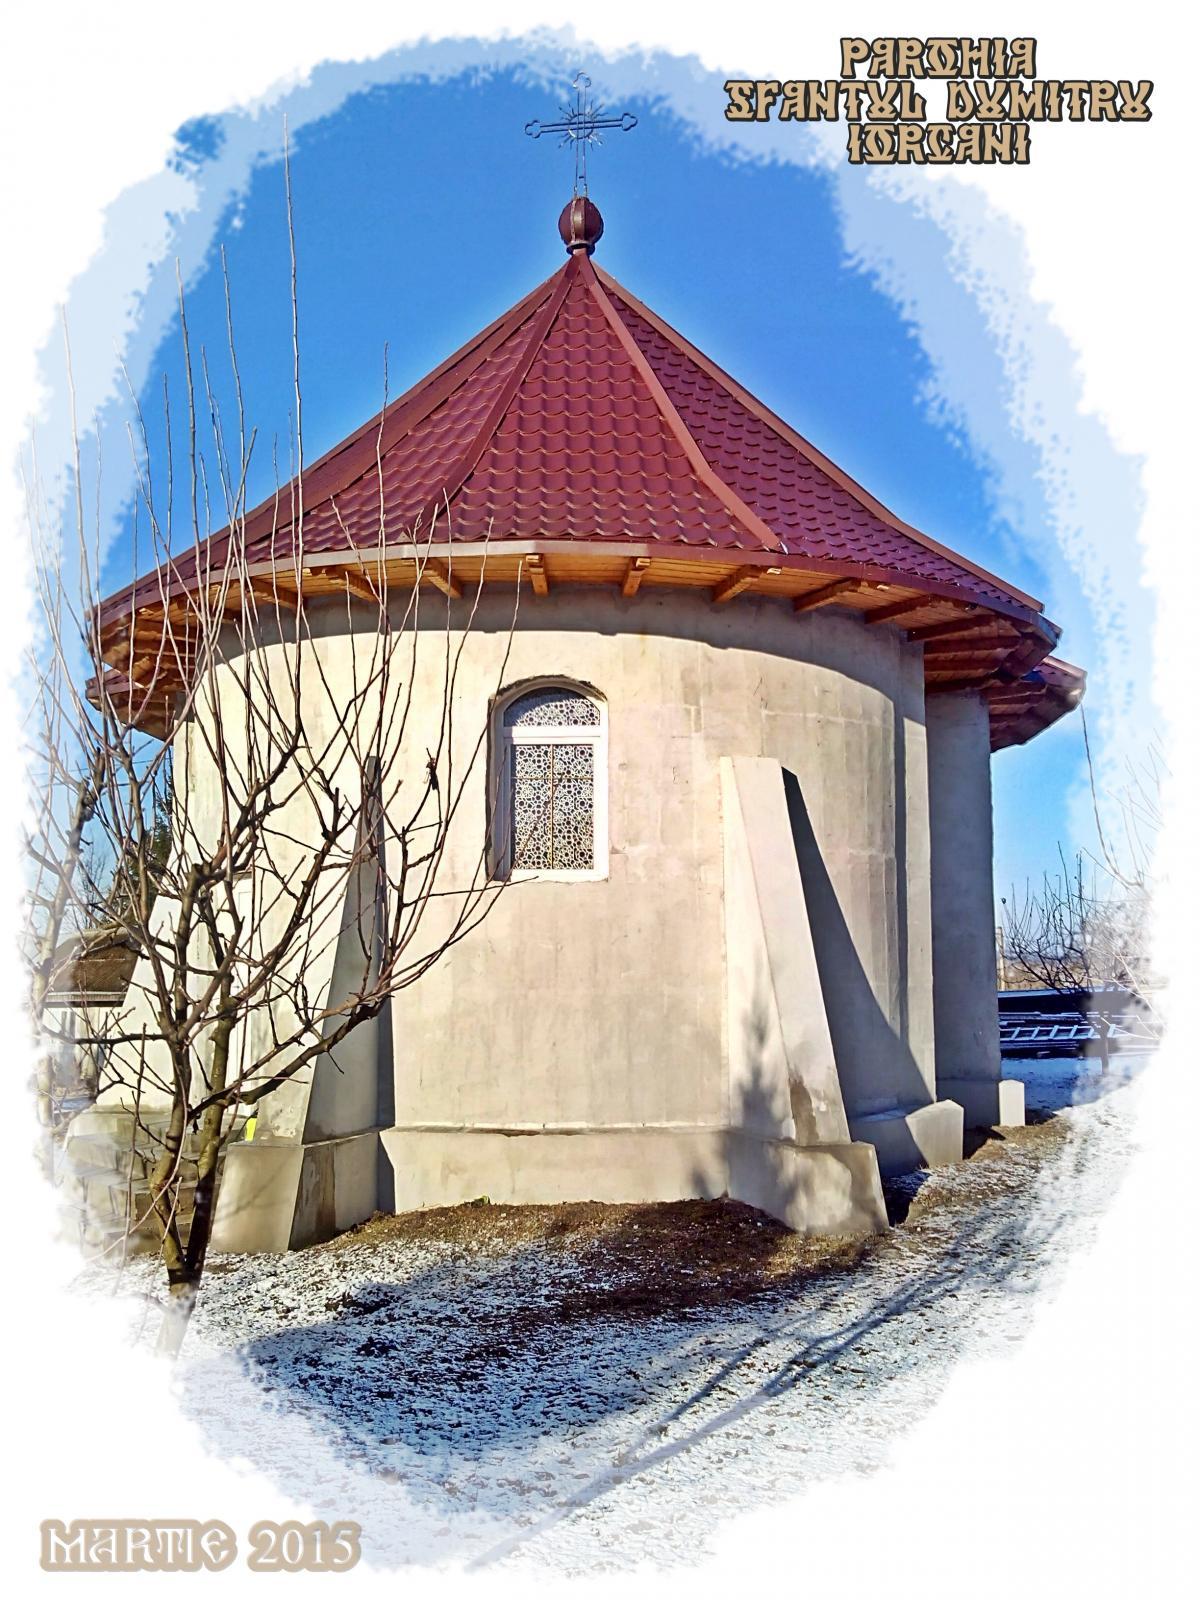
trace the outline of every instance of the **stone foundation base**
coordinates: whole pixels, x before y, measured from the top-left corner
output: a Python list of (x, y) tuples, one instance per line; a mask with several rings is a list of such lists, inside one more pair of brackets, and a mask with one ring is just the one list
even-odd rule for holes
[(963, 1106), (965, 1126), (969, 1128), (986, 1128), (1002, 1126), (1023, 1126), (1025, 1122), (1024, 1084), (1018, 1080), (995, 1080), (966, 1078), (938, 1079), (939, 1093)]
[(381, 1185), (382, 1168), (378, 1129), (346, 1137), (301, 1145), (259, 1142), (233, 1144), (227, 1148), (210, 1249), (215, 1253), (276, 1253), (324, 1241), (357, 1224), (388, 1203), (390, 1196)]
[(850, 1136), (875, 1146), (881, 1177), (893, 1177), (920, 1167), (931, 1167), (962, 1160), (964, 1117), (962, 1107), (952, 1099), (943, 1099), (911, 1111), (893, 1110), (850, 1119)]
[(446, 1128), (391, 1128), (380, 1135), (394, 1176), (394, 1205), (397, 1212), (457, 1204), (486, 1196), (493, 1203), (548, 1204), (593, 1200), (611, 1203), (643, 1203), (728, 1196), (764, 1210), (801, 1234), (851, 1235), (884, 1231), (887, 1222), (875, 1153), (869, 1144), (806, 1146), (736, 1130), (640, 1128), (577, 1131)]
[[(56, 1181), (63, 1204), (63, 1220), (67, 1237), (76, 1236), (85, 1253), (99, 1253), (113, 1260), (158, 1249), (162, 1234), (151, 1216), (151, 1176), (161, 1156), (171, 1108), (147, 1104), (136, 1111), (115, 1098), (83, 1108), (68, 1123), (61, 1160), (56, 1166)], [(176, 1215), (185, 1239), (192, 1212), (196, 1169), (195, 1136), (190, 1134), (181, 1153)]]

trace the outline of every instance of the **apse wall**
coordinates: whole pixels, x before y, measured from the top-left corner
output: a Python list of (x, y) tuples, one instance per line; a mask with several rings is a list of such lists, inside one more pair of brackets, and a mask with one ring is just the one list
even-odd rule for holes
[[(633, 601), (591, 589), (558, 588), (545, 598), (523, 596), (514, 621), (512, 595), (486, 594), (464, 640), (469, 602), (423, 598), (405, 746), (412, 754), (409, 788), (415, 794), (438, 728), (447, 651), (458, 654), (453, 702), (455, 777), (469, 771), (421, 945), (449, 930), (465, 889), (479, 880), (488, 827), (488, 729), (496, 694), (544, 678), (573, 681), (603, 700), (607, 716), (608, 874), (602, 881), (517, 881), (501, 889), (485, 920), (392, 1004), (396, 1124), (411, 1127), (723, 1126), (742, 1118), (730, 1102), (726, 1062), (720, 756), (771, 756), (793, 775), (792, 821), (830, 1027), (848, 1114), (920, 1105), (934, 1096), (927, 774), (921, 653), (892, 628), (869, 628), (850, 613), (830, 610), (797, 616), (783, 603), (751, 598), (718, 607), (705, 596), (644, 591)], [(345, 604), (309, 602), (330, 683), (349, 683), (354, 654), (368, 651), (374, 620), (364, 606), (361, 634), (347, 633)], [(407, 673), (391, 690), (393, 718), (408, 694)]]

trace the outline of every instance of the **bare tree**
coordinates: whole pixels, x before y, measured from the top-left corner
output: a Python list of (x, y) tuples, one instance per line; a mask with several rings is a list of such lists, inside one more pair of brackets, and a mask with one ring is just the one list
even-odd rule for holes
[[(1125, 782), (1106, 808), (1101, 802), (1085, 719), (1083, 728), (1096, 837), (1094, 850), (1079, 851), (1070, 861), (1060, 847), (1058, 872), (1045, 874), (1039, 886), (1028, 884), (1003, 899), (1001, 935), (1006, 979), (1011, 982), (1015, 974), (1021, 984), (1091, 998), (1101, 1014), (1100, 1045), (1103, 1062), (1108, 1062), (1108, 1007), (1103, 993), (1111, 987), (1128, 993), (1143, 1006), (1151, 1006), (1155, 985), (1150, 948), (1153, 854), (1161, 819), (1162, 761), (1154, 747), (1140, 766), (1127, 766)], [(1106, 824), (1105, 810), (1116, 820)]]
[(44, 525), (39, 495), (30, 493), (43, 635), (35, 666), (39, 805), (29, 849), (36, 871), (30, 899), (31, 1005), (43, 1039), (56, 1037), (45, 1001), (68, 926), (94, 946), (132, 944), (139, 958), (126, 1001), (89, 1043), (105, 1047), (106, 1089), (125, 1098), (135, 1147), (150, 1150), (144, 1201), (128, 1221), (156, 1237), (170, 1289), (160, 1348), (178, 1350), (204, 1274), (225, 1148), (253, 1113), (380, 1011), (478, 924), (500, 890), (488, 877), (484, 842), (465, 880), (443, 883), (448, 835), (487, 734), (454, 728), (459, 674), (485, 580), (469, 594), (428, 551), (448, 522), (385, 535), (382, 487), (373, 547), (347, 537), (315, 566), (307, 549), (293, 243), (294, 479), (279, 492), (269, 539), (248, 536), (245, 490), (254, 438), (245, 425), (230, 314), (228, 350), (237, 396), (236, 442), (224, 430), (203, 350), (194, 372), (182, 284), (179, 298), (188, 481), (161, 496), (142, 414), (132, 435), (136, 493), (132, 522), (150, 546), (140, 578), (117, 599), (100, 603), (97, 553), (86, 530), (77, 444), (74, 543), (78, 581), (68, 581), (57, 531)]
[(1003, 898), (1003, 939), (1006, 969), (1031, 985), (1070, 994), (1116, 983), (1136, 992), (1143, 982), (1145, 955), (1140, 909), (1119, 891), (1081, 851), (1070, 861), (1060, 851), (1060, 869), (1044, 875), (1038, 888), (1027, 883), (1022, 893)]
[[(56, 1054), (45, 1030), (46, 1011), (63, 970), (64, 932), (78, 926), (92, 930), (94, 918), (86, 912), (79, 918), (78, 883), (85, 857), (93, 853), (85, 834), (99, 800), (104, 752), (97, 745), (86, 750), (76, 736), (67, 652), (62, 648), (70, 582), (63, 569), (63, 542), (44, 537), (35, 544), (33, 565), (41, 625), (41, 639), (30, 651), (28, 681), (32, 689), (29, 721), (32, 800), (26, 846), (30, 872), (25, 948), (29, 971), (29, 1005), (39, 1045), (35, 1069), (38, 1121), (43, 1130), (42, 1159), (48, 1173), (52, 1170), (52, 1132), (56, 1117)], [(78, 547), (81, 573), (88, 559), (78, 432), (73, 427), (75, 488), (73, 542)], [(44, 529), (47, 513), (41, 499), (35, 451), (26, 474), (27, 519), (30, 530)], [(67, 369), (74, 409), (73, 381), (68, 350)], [(77, 959), (78, 945), (70, 945), (71, 959)]]

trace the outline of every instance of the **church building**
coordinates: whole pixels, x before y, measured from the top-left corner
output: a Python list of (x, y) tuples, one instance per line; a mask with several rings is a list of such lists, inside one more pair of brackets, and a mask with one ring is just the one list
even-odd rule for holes
[[(412, 546), (379, 546), (379, 525), (408, 530), (440, 506), (427, 573), (449, 595), (446, 628), (471, 634), (455, 693), (455, 725), (487, 745), (450, 832), (444, 881), (468, 880), (482, 851), (502, 891), (484, 921), (399, 995), (336, 1072), (319, 1067), (262, 1102), (255, 1139), (229, 1148), (213, 1248), (287, 1250), (354, 1224), (384, 1204), (398, 1211), (468, 1202), (655, 1201), (730, 1195), (808, 1233), (857, 1234), (887, 1227), (881, 1178), (961, 1158), (964, 1128), (1023, 1123), (1023, 1086), (1003, 1079), (997, 1033), (990, 753), (1032, 738), (1079, 702), (1084, 673), (1053, 656), (1059, 635), (1038, 601), (901, 520), (610, 275), (595, 257), (604, 227), (597, 206), (581, 195), (558, 220), (567, 258), (553, 275), (306, 472), (299, 587), (308, 608), (338, 594), (337, 569), (387, 562), (399, 593)], [(330, 661), (353, 647), (343, 588), (322, 629)], [(246, 518), (247, 549), (273, 533), (279, 497)], [(384, 1073), (387, 1093), (359, 1092)]]

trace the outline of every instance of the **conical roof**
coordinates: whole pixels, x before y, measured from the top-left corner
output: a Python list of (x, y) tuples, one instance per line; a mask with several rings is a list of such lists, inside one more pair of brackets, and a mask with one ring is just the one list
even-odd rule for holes
[[(892, 621), (937, 641), (926, 662), (931, 687), (1011, 686), (1047, 656), (1059, 636), (1035, 599), (903, 522), (590, 259), (603, 224), (593, 204), (567, 206), (560, 224), (569, 257), (559, 270), (417, 384), (230, 530), (171, 564), (170, 592), (193, 588), (197, 561), (214, 571), (234, 535), (243, 569), (278, 576), (292, 570), (313, 575), (317, 593), (332, 567), (401, 559), (416, 546), (450, 556), (456, 572), (486, 543), (492, 572), (507, 547), (539, 563), (560, 561), (571, 581), (622, 581), (614, 559), (626, 554), (648, 581), (709, 585), (722, 601), (745, 589), (791, 597), (800, 611), (828, 600), (862, 609), (871, 621)], [(133, 588), (104, 605), (102, 620), (130, 610)]]
[[(1040, 611), (1038, 602), (903, 523), (579, 250), (556, 274), (369, 423), (313, 465), (305, 476), (303, 546), (308, 555), (379, 544), (382, 473), (384, 533), (389, 538), (428, 528), (436, 512), (442, 515), (455, 542), (531, 538), (613, 545), (623, 541), (784, 555), (888, 571), (959, 589), (965, 595)], [(247, 520), (248, 557), (267, 557), (274, 542), (286, 543), (290, 521), (274, 497)]]

